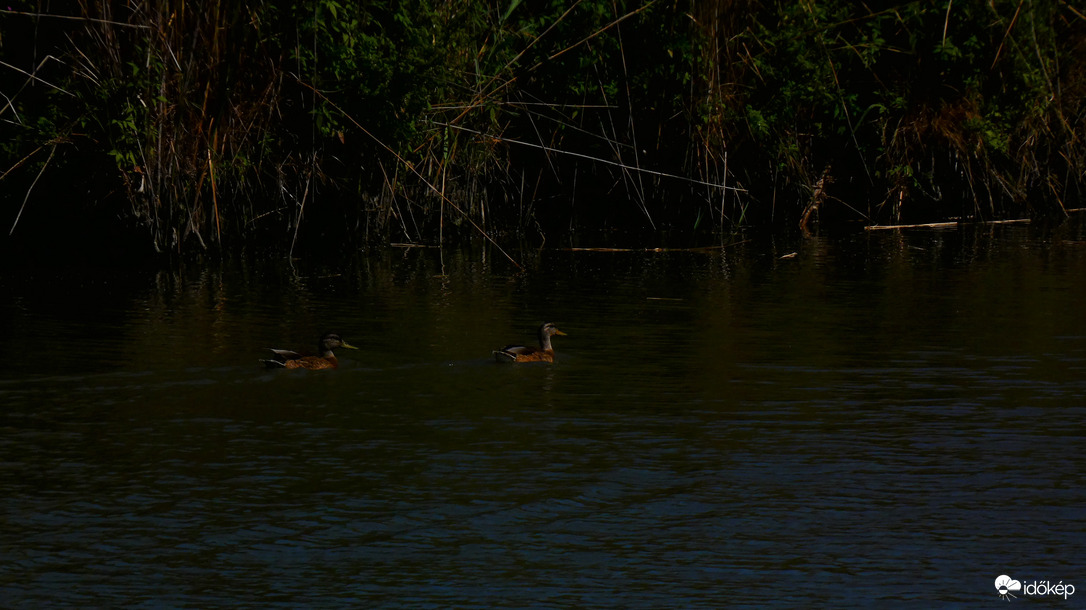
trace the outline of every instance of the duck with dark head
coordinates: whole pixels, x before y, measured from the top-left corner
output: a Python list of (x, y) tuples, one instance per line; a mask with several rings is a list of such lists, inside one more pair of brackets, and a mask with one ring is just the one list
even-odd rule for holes
[(320, 355), (311, 355), (305, 356), (294, 351), (270, 348), (273, 353), (273, 359), (261, 360), (267, 368), (307, 369), (312, 370), (331, 369), (338, 368), (338, 361), (332, 350), (340, 348), (353, 349), (358, 349), (344, 341), (337, 333), (327, 333), (318, 341), (317, 350)]
[(551, 341), (552, 335), (567, 335), (549, 322), (541, 325), (538, 332), (540, 347), (517, 345), (509, 345), (492, 353), (498, 362), (554, 362), (555, 354)]

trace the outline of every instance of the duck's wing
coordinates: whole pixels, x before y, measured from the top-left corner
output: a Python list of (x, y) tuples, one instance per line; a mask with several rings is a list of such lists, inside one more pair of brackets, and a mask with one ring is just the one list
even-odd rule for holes
[(495, 359), (499, 361), (515, 361), (520, 357), (528, 356), (541, 351), (539, 348), (529, 346), (517, 345), (509, 345), (493, 352)]
[(272, 348), (268, 348), (273, 354), (272, 359), (260, 360), (268, 368), (289, 368), (287, 363), (293, 361), (297, 361), (303, 358), (302, 354), (289, 350), (278, 349)]
[(295, 351), (271, 348), (269, 348), (269, 351), (273, 352), (275, 360), (282, 362), (289, 360), (301, 359), (303, 356)]
[(514, 355), (531, 354), (542, 350), (537, 347), (518, 345), (511, 345), (503, 348), (499, 351)]

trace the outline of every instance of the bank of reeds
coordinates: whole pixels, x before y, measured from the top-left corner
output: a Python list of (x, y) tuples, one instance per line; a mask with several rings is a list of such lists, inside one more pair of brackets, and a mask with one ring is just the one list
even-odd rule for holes
[[(37, 3), (21, 2), (0, 13), (3, 141), (2, 209), (11, 231), (40, 232), (64, 219), (112, 221), (165, 253), (257, 240), (289, 248), (367, 241), (437, 241), (478, 234), (499, 243), (502, 235), (603, 227), (726, 229), (749, 223), (889, 222), (1052, 214), (1080, 204), (1086, 172), (1086, 15), (1065, 1), (952, 0), (944, 4), (824, 2), (579, 0), (569, 3), (447, 1), (415, 4), (387, 2), (210, 3), (83, 0), (73, 13), (43, 12)], [(63, 196), (78, 186), (82, 203)]]

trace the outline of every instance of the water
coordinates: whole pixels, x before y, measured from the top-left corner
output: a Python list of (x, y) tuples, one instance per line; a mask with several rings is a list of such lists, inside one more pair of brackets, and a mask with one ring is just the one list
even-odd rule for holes
[[(1080, 224), (1050, 229), (1020, 227), (857, 235), (782, 242), (760, 237), (716, 252), (525, 252), (522, 274), (487, 250), (393, 249), (329, 267), (229, 262), (206, 269), (151, 273), (40, 270), (3, 272), (0, 389), (0, 601), (20, 607), (646, 607), (990, 607), (999, 601), (994, 578), (1072, 583), (1083, 592), (1051, 604), (1070, 607), (1086, 592), (1086, 479), (1080, 462), (1086, 434), (1086, 238)], [(331, 329), (362, 349), (341, 352), (338, 371), (264, 371), (257, 362), (266, 346), (303, 348)], [(555, 365), (499, 365), (490, 360), (491, 349), (532, 338), (535, 326), (549, 319), (569, 334), (555, 339)]]

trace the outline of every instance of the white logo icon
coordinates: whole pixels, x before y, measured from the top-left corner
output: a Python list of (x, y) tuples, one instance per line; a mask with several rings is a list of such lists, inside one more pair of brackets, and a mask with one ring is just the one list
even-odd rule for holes
[(1022, 588), (1021, 582), (1006, 575), (1001, 575), (995, 579), (994, 585), (1000, 597), (1008, 602), (1010, 597), (1017, 597), (1010, 592), (1020, 592)]

